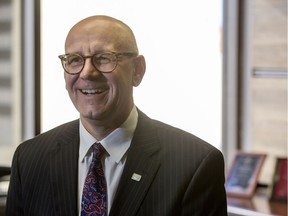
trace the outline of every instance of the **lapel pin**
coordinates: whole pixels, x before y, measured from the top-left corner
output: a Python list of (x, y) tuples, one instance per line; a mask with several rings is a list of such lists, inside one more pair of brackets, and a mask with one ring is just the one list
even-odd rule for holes
[(136, 173), (132, 173), (134, 174), (132, 175), (131, 179), (139, 182), (140, 181), (142, 176)]

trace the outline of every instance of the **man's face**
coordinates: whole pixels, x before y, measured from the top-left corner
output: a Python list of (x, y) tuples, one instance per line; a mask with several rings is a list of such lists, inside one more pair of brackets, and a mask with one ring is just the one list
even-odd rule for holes
[[(81, 119), (85, 120), (96, 120), (101, 122), (104, 124), (110, 121), (117, 121), (121, 115), (127, 117), (133, 105), (133, 90), (135, 71), (134, 58), (125, 56), (119, 56), (119, 60), (116, 69), (110, 73), (101, 73), (94, 68), (90, 58), (86, 59), (85, 65), (81, 73), (74, 75), (72, 75), (65, 73), (66, 88), (73, 103), (77, 110), (79, 111)], [(66, 41), (66, 53), (77, 53), (83, 56), (89, 56), (102, 51), (127, 52), (132, 52), (135, 50), (122, 50), (127, 46), (122, 46), (123, 38), (119, 38), (119, 32), (121, 29), (110, 26), (108, 22), (98, 21), (98, 22), (88, 23), (90, 22), (84, 23), (73, 29), (69, 34)]]

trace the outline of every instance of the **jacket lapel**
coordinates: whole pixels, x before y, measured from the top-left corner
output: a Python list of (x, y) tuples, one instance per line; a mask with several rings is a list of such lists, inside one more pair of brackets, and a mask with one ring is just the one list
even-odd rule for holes
[(50, 176), (52, 191), (54, 196), (53, 199), (55, 210), (55, 215), (77, 215), (77, 201), (78, 169), (79, 135), (79, 121), (75, 121), (69, 124), (61, 131), (59, 131), (60, 136), (57, 143), (53, 144), (55, 145), (50, 153), (50, 159), (49, 164), (50, 170)]
[(160, 165), (159, 152), (160, 147), (157, 141), (156, 131), (151, 124), (151, 120), (138, 110), (139, 114), (139, 118), (137, 127), (135, 131), (134, 136), (130, 148), (128, 152), (127, 159), (114, 201), (109, 216), (133, 216), (135, 215), (151, 184), (155, 176)]

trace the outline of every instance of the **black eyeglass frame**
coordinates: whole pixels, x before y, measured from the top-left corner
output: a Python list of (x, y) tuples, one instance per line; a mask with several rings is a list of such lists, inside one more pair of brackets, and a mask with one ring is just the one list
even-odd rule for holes
[[(88, 56), (84, 56), (78, 53), (69, 53), (60, 55), (57, 57), (61, 60), (61, 64), (65, 72), (71, 75), (76, 75), (81, 73), (85, 65), (86, 61), (86, 59), (90, 58), (94, 59), (92, 58), (95, 56), (101, 54), (111, 54), (115, 56), (116, 57), (116, 61), (115, 65), (113, 69), (108, 71), (104, 71), (104, 72), (98, 69), (95, 65), (93, 60), (92, 61), (91, 60), (92, 64), (96, 70), (102, 73), (109, 73), (113, 72), (116, 68), (118, 64), (119, 56), (123, 55), (124, 56), (130, 57), (134, 57), (138, 56), (138, 53), (134, 52), (99, 52), (101, 53), (96, 53), (92, 55)], [(83, 58), (84, 59), (84, 63), (82, 67), (79, 72), (75, 73), (68, 72), (65, 68), (64, 64), (65, 60), (69, 55), (75, 55)]]

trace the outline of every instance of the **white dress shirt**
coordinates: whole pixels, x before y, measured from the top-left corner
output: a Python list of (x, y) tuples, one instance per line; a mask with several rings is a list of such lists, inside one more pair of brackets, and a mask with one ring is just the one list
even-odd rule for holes
[(97, 140), (85, 129), (83, 125), (80, 120), (79, 128), (80, 140), (79, 150), (78, 175), (78, 204), (79, 216), (81, 213), (81, 205), (82, 193), (85, 180), (87, 174), (89, 169), (89, 166), (92, 160), (93, 153), (90, 147), (97, 141), (101, 142), (102, 146), (105, 148), (106, 152), (105, 156), (102, 158), (102, 162), (104, 170), (107, 185), (108, 205), (108, 214), (109, 214), (117, 188), (126, 160), (127, 155), (125, 154), (130, 146), (133, 135), (137, 124), (138, 118), (138, 113), (136, 107), (134, 106), (128, 118), (120, 127), (116, 129), (103, 139), (101, 140)]

